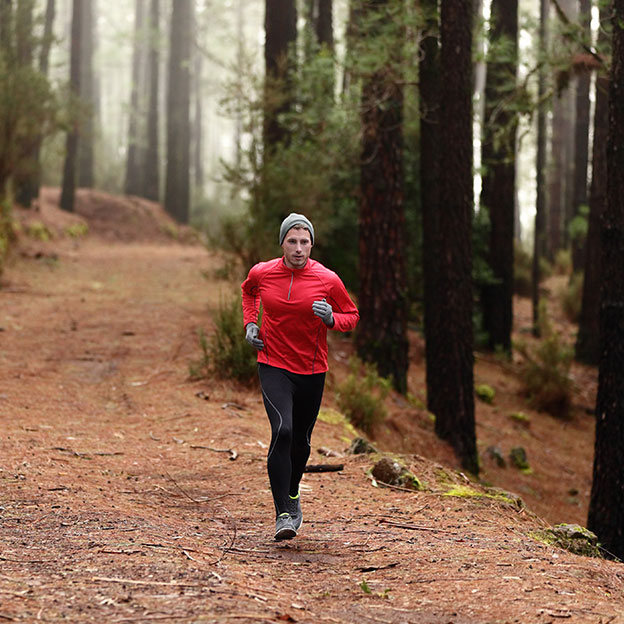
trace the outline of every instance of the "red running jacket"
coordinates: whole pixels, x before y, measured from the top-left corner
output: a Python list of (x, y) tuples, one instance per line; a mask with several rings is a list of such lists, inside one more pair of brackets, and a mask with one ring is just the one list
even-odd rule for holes
[(328, 368), (327, 326), (312, 312), (312, 302), (324, 299), (332, 306), (334, 321), (333, 329), (344, 332), (354, 329), (359, 319), (359, 313), (338, 275), (310, 257), (302, 269), (289, 269), (281, 258), (259, 263), (252, 267), (242, 286), (242, 298), (244, 325), (257, 321), (261, 303), (263, 308), (262, 325), (258, 336), (264, 343), (264, 348), (258, 352), (257, 361), (298, 374), (310, 374), (326, 372)]

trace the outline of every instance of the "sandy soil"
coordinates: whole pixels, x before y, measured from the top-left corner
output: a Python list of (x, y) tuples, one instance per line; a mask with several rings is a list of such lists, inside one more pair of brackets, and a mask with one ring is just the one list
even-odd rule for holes
[[(257, 390), (212, 379), (189, 382), (188, 364), (199, 356), (197, 329), (211, 329), (210, 315), (222, 297), (236, 291), (237, 283), (216, 279), (222, 260), (199, 245), (179, 244), (171, 235), (146, 237), (116, 230), (115, 223), (74, 215), (90, 224), (90, 236), (76, 239), (62, 233), (61, 217), (49, 206), (39, 209), (55, 236), (50, 242), (24, 240), (6, 268), (0, 292), (0, 621), (201, 622), (471, 623), (624, 622), (624, 565), (575, 555), (536, 540), (539, 531), (556, 522), (585, 522), (590, 484), (593, 420), (586, 412), (595, 391), (595, 371), (576, 368), (575, 416), (568, 423), (531, 412), (524, 404), (514, 366), (478, 356), (475, 377), (498, 391), (493, 405), (476, 404), (483, 481), (521, 495), (527, 507), (484, 496), (448, 496), (448, 484), (468, 485), (448, 448), (435, 439), (427, 413), (398, 397), (388, 400), (392, 416), (376, 431), (374, 443), (382, 450), (392, 448), (428, 487), (423, 493), (376, 486), (367, 475), (374, 458), (344, 453), (354, 433), (343, 423), (318, 422), (311, 461), (344, 464), (342, 472), (305, 474), (303, 488), (304, 525), (296, 540), (282, 544), (272, 541), (273, 509), (264, 465), (269, 431)], [(333, 389), (345, 371), (350, 345), (337, 337), (331, 345), (332, 359), (325, 409), (334, 408)], [(497, 466), (485, 451), (494, 444), (506, 455), (513, 446), (524, 445), (533, 473)], [(414, 335), (410, 390), (416, 398), (423, 396), (422, 344)], [(520, 301), (516, 313), (519, 333), (528, 322), (528, 308)], [(517, 424), (508, 414), (522, 410), (531, 417), (528, 425)], [(152, 206), (148, 216), (162, 224), (166, 218)], [(332, 450), (336, 457), (320, 457), (319, 449)], [(482, 483), (470, 486), (485, 495)]]

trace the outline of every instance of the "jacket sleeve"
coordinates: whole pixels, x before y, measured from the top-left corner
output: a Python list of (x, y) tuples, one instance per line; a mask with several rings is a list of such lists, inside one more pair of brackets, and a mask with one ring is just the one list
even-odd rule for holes
[(249, 272), (248, 276), (241, 286), (242, 296), (243, 322), (244, 328), (249, 322), (257, 323), (258, 319), (260, 306), (259, 285), (260, 270), (259, 265), (255, 265)]
[(360, 317), (357, 308), (349, 296), (343, 283), (335, 273), (331, 284), (330, 295), (327, 301), (331, 304), (334, 318), (334, 325), (331, 329), (338, 331), (345, 332), (353, 330), (356, 326)]

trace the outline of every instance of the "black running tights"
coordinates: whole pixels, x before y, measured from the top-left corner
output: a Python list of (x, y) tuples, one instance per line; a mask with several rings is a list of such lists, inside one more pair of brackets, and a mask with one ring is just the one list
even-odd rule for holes
[(288, 510), (288, 495), (297, 496), (300, 481), (310, 454), (310, 439), (320, 407), (325, 383), (325, 373), (307, 375), (297, 374), (264, 364), (259, 364), (259, 375), (264, 403), (271, 427), (271, 440), (267, 460), (267, 467), (277, 515)]

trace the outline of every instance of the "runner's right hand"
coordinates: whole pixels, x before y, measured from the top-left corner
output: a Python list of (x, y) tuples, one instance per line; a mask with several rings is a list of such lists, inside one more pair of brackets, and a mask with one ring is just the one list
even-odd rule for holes
[(251, 322), (246, 325), (246, 334), (245, 338), (248, 343), (253, 347), (258, 350), (262, 350), (264, 348), (264, 344), (262, 340), (258, 338), (259, 328), (256, 323)]

